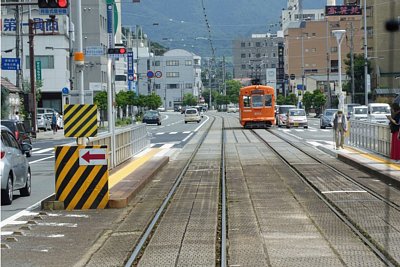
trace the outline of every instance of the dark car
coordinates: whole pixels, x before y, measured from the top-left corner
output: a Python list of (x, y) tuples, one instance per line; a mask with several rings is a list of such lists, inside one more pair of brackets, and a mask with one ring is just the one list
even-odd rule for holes
[(161, 125), (161, 115), (159, 111), (155, 110), (149, 110), (148, 112), (147, 110), (143, 116), (143, 118), (142, 122), (148, 124), (154, 124)]
[(326, 109), (320, 118), (320, 127), (321, 129), (325, 129), (327, 127), (332, 127), (332, 123), (334, 114), (339, 110), (336, 109)]
[[(30, 134), (25, 128), (23, 123), (19, 121), (15, 120), (2, 120), (1, 119), (0, 124), (8, 128), (13, 134), (15, 138), (21, 146), (22, 144), (23, 143), (27, 143), (31, 145), (32, 145), (32, 142)], [(27, 153), (26, 151), (26, 156), (29, 157), (31, 156), (32, 152), (30, 149)]]

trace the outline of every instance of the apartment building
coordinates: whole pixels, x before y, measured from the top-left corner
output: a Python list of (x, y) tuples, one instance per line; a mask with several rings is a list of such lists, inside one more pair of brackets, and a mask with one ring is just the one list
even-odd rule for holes
[(283, 43), (283, 36), (281, 32), (276, 33), (278, 34), (254, 34), (249, 38), (244, 38), (233, 40), (233, 54), (234, 74), (234, 78), (238, 79), (255, 78), (260, 79), (261, 84), (267, 84), (267, 69), (273, 68), (274, 69), (278, 68), (278, 47), (280, 43)]
[[(153, 93), (155, 93), (160, 96), (163, 101), (163, 106), (167, 109), (173, 109), (175, 106), (182, 105), (183, 96), (188, 93), (189, 93), (198, 98), (202, 89), (201, 72), (201, 57), (194, 54), (188, 51), (180, 49), (175, 49), (168, 51), (162, 56), (153, 56), (151, 53), (148, 61), (145, 57), (139, 57), (139, 76), (144, 76), (139, 81), (139, 94), (146, 95)], [(154, 78), (147, 78), (147, 72), (150, 71), (154, 74)]]

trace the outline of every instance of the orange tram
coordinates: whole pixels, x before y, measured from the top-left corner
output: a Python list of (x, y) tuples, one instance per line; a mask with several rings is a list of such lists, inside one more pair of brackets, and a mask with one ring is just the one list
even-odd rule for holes
[(259, 85), (252, 85), (241, 88), (239, 97), (240, 121), (241, 125), (247, 128), (266, 128), (271, 126), (275, 124), (275, 101), (274, 88), (269, 86)]

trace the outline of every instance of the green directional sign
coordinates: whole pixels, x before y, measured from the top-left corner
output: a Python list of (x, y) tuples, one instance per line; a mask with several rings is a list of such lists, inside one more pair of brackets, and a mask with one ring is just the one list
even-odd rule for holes
[(41, 61), (35, 61), (35, 65), (36, 77), (36, 81), (41, 81), (42, 79), (42, 74)]

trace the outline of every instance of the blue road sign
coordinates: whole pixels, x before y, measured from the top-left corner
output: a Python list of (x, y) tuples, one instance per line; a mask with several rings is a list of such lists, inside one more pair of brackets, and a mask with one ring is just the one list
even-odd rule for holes
[(133, 52), (128, 52), (127, 55), (127, 69), (128, 79), (129, 81), (133, 81), (134, 79), (134, 73)]
[(107, 33), (113, 33), (113, 4), (107, 4)]
[(19, 70), (21, 69), (20, 62), (20, 58), (2, 58), (1, 61), (1, 69), (4, 70)]
[(154, 76), (154, 72), (150, 70), (147, 72), (147, 77), (149, 78), (153, 78)]
[(62, 94), (67, 95), (69, 94), (69, 89), (67, 87), (63, 87), (65, 88), (62, 88)]

